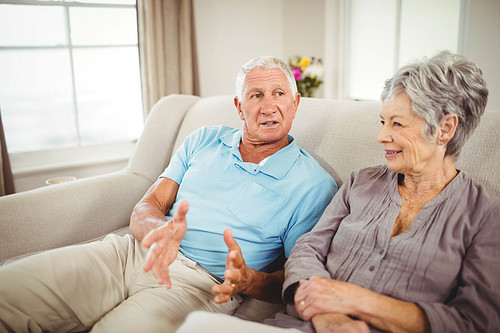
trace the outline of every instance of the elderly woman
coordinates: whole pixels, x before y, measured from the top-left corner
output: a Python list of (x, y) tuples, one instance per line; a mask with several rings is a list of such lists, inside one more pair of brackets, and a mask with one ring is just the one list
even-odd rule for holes
[[(455, 162), (465, 142), (477, 126), (486, 106), (488, 92), (479, 68), (463, 57), (445, 51), (430, 59), (401, 68), (386, 84), (382, 94), (381, 129), (377, 139), (384, 147), (387, 164), (355, 171), (334, 198), (313, 230), (298, 240), (285, 267), (286, 277), (283, 287), (283, 298), (288, 303), (287, 314), (280, 314), (266, 323), (280, 327), (292, 327), (301, 331), (331, 332), (402, 331), (427, 332), (491, 332), (500, 330), (500, 202), (464, 172), (456, 169)], [(234, 319), (221, 325), (215, 324), (217, 318), (196, 313), (184, 324), (187, 329), (202, 321), (205, 332), (211, 324), (221, 333), (221, 326), (234, 328), (238, 325), (263, 332), (287, 332), (294, 331)]]

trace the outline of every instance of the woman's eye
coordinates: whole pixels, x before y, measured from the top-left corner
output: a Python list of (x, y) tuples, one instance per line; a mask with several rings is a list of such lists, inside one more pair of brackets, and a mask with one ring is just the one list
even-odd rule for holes
[(382, 119), (380, 122), (383, 126), (385, 123)]
[(402, 125), (402, 124), (398, 122), (394, 122), (394, 126), (399, 127), (403, 126)]

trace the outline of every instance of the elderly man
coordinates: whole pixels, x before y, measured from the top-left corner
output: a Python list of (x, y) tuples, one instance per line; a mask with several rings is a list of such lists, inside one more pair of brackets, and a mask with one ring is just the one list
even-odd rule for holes
[(130, 229), (132, 234), (121, 237), (109, 235), (103, 241), (51, 251), (0, 268), (0, 331), (78, 331), (90, 329), (94, 332), (173, 332), (189, 313), (196, 310), (231, 313), (239, 306), (242, 294), (270, 301), (280, 299), (280, 287), (283, 281), (283, 262), (300, 236), (312, 228), (337, 190), (334, 180), (312, 157), (298, 147), (289, 132), (300, 101), (292, 73), (283, 61), (272, 57), (260, 57), (247, 62), (238, 73), (234, 103), (243, 123), (242, 130), (222, 126), (201, 128), (189, 136), (173, 157), (168, 167), (136, 206), (131, 217)]

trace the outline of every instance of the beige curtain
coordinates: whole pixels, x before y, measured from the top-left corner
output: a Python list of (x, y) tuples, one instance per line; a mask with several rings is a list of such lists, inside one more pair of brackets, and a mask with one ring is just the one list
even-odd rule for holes
[(3, 196), (7, 194), (11, 194), (15, 192), (14, 189), (13, 177), (10, 165), (8, 153), (6, 145), (4, 132), (2, 123), (1, 114), (0, 112), (0, 196)]
[(193, 0), (138, 0), (139, 41), (144, 109), (146, 115), (157, 100), (162, 97), (174, 93), (199, 95), (197, 72), (197, 65), (193, 16)]

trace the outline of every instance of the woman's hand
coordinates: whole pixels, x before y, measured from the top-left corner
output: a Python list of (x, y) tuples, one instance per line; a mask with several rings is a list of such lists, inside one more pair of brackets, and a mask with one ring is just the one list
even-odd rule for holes
[(231, 231), (228, 227), (224, 232), (223, 237), (228, 249), (228, 253), (226, 257), (226, 269), (224, 275), (225, 280), (223, 284), (213, 286), (211, 291), (218, 295), (213, 299), (217, 303), (224, 303), (230, 300), (232, 295), (245, 291), (251, 283), (252, 279), (252, 271), (247, 267), (243, 258), (241, 250), (236, 241), (232, 235)]
[(328, 313), (324, 314), (317, 315), (312, 318), (312, 323), (316, 332), (317, 333), (370, 333), (369, 326), (364, 322), (360, 320), (355, 320), (345, 315), (341, 314)]
[[(353, 284), (316, 276), (300, 281), (294, 297), (295, 307), (300, 317), (306, 321), (311, 320), (317, 324), (325, 323), (325, 318), (314, 319), (316, 316), (326, 314), (345, 315), (360, 319), (355, 321), (357, 328), (362, 329), (359, 323), (365, 323), (384, 331), (415, 332), (426, 332), (430, 331), (428, 320), (424, 312), (417, 304), (403, 301), (387, 296), (379, 294)], [(348, 324), (349, 328), (355, 327)]]
[(187, 201), (182, 201), (179, 206), (172, 220), (167, 223), (163, 226), (153, 230), (147, 234), (142, 241), (141, 244), (149, 249), (143, 268), (146, 272), (152, 270), (159, 284), (165, 284), (167, 288), (171, 288), (171, 282), (168, 267), (176, 258), (178, 253), (179, 245), (185, 235), (187, 228), (186, 216), (189, 206)]
[(356, 303), (369, 301), (370, 296), (374, 293), (353, 284), (338, 281), (317, 276), (314, 276), (307, 280), (301, 280), (295, 294), (294, 300), (296, 309), (298, 313), (303, 320), (308, 321), (313, 317), (320, 314), (329, 313), (336, 313), (348, 315), (356, 315), (354, 307)]

